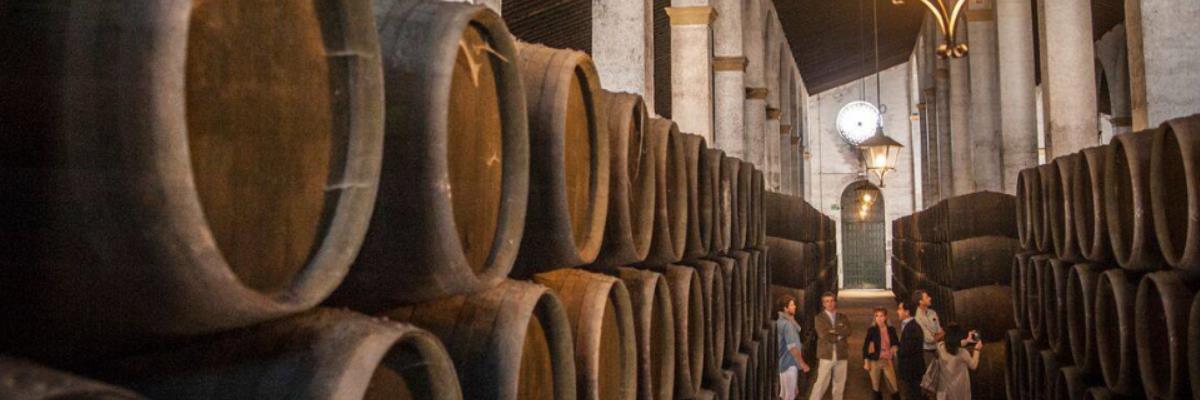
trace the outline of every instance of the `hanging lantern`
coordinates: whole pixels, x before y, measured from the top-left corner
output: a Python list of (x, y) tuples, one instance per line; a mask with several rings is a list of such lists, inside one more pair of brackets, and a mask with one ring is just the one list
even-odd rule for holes
[(859, 203), (866, 208), (869, 208), (874, 205), (877, 199), (876, 190), (872, 188), (864, 186), (856, 189), (856, 193)]
[(900, 150), (904, 146), (884, 134), (882, 127), (881, 125), (877, 130), (875, 135), (871, 137), (859, 144), (860, 153), (864, 160), (862, 160), (867, 172), (875, 174), (879, 180), (879, 187), (884, 187), (884, 178), (887, 173), (894, 170)]
[[(929, 9), (945, 38), (944, 43), (940, 44), (936, 51), (939, 57), (961, 58), (967, 54), (969, 46), (965, 43), (959, 43), (956, 34), (956, 28), (960, 21), (959, 16), (967, 0), (920, 0), (921, 3)], [(892, 0), (893, 4), (900, 5), (904, 4), (906, 0)], [(951, 3), (951, 7), (947, 7), (947, 2)]]

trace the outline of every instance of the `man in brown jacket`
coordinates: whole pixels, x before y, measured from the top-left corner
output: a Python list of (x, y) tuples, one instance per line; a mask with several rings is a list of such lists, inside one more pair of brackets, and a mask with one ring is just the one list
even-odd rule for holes
[(831, 380), (833, 384), (832, 394), (834, 400), (843, 400), (843, 395), (847, 371), (847, 359), (849, 355), (847, 339), (850, 335), (850, 324), (845, 315), (837, 312), (837, 300), (833, 293), (827, 292), (822, 295), (822, 303), (824, 311), (814, 316), (814, 329), (818, 335), (818, 341), (817, 354), (819, 359), (818, 374), (810, 395), (809, 400), (822, 400)]

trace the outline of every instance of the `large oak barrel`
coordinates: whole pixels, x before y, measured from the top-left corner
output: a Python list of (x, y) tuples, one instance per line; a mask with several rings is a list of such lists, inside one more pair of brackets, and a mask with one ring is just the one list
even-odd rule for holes
[(1043, 399), (1050, 400), (1055, 400), (1055, 389), (1054, 385), (1059, 371), (1064, 364), (1060, 362), (1054, 350), (1042, 349), (1036, 357), (1041, 359), (1039, 363), (1041, 370), (1032, 373), (1038, 373), (1041, 386), (1040, 393)]
[(1095, 386), (1089, 388), (1084, 397), (1085, 400), (1121, 400), (1130, 399), (1131, 397), (1123, 395), (1113, 392), (1107, 388), (1102, 386)]
[(1155, 134), (1148, 130), (1117, 135), (1108, 147), (1105, 168), (1105, 216), (1114, 259), (1123, 268), (1136, 271), (1160, 269), (1162, 260), (1153, 222), (1153, 212), (1149, 191), (1151, 147)]
[(733, 373), (728, 370), (721, 370), (718, 376), (711, 378), (707, 378), (704, 385), (705, 389), (714, 393), (714, 399), (719, 400), (728, 400), (739, 399), (735, 393), (741, 389), (735, 386), (734, 377)]
[(764, 206), (765, 188), (764, 175), (762, 171), (754, 168), (751, 177), (751, 183), (750, 202), (751, 206), (750, 215), (750, 231), (748, 239), (748, 246), (753, 247), (760, 247), (765, 240), (765, 220)]
[(718, 149), (711, 148), (706, 151), (703, 166), (706, 172), (701, 176), (710, 181), (713, 192), (714, 203), (711, 210), (713, 217), (713, 236), (710, 246), (710, 253), (714, 256), (727, 253), (730, 248), (731, 232), (731, 203), (728, 181), (722, 181), (722, 167), (725, 153)]
[(754, 319), (753, 309), (754, 305), (754, 299), (753, 301), (755, 280), (754, 261), (753, 254), (747, 251), (732, 251), (730, 255), (736, 260), (736, 269), (740, 270), (741, 278), (740, 298), (733, 299), (735, 303), (740, 303), (740, 323), (737, 329), (741, 332), (740, 336), (740, 342), (734, 345), (740, 346), (753, 340), (753, 332), (752, 328)]
[(139, 395), (128, 390), (48, 368), (20, 359), (0, 357), (0, 376), (5, 380), (0, 386), (0, 398), (11, 400), (132, 400), (143, 399)]
[(485, 7), (411, 0), (377, 1), (376, 16), (385, 66), (386, 122), (380, 193), (362, 249), (344, 282), (332, 296), (328, 304), (375, 312), (398, 306), (491, 288), (510, 273), (523, 231), (528, 185), (529, 144), (524, 93), (515, 63), (515, 46), (502, 20)]
[(636, 343), (630, 295), (620, 279), (576, 269), (563, 269), (534, 275), (534, 281), (551, 289), (562, 301), (573, 333), (576, 368), (577, 398), (592, 400), (633, 400), (636, 394)]
[(1077, 243), (1084, 258), (1094, 262), (1107, 262), (1111, 256), (1111, 247), (1105, 214), (1105, 176), (1104, 172), (1107, 146), (1097, 146), (1080, 151), (1080, 157), (1076, 160), (1072, 183), (1072, 203), (1074, 230), (1077, 236)]
[(1071, 356), (1068, 331), (1066, 326), (1065, 313), (1068, 277), (1073, 265), (1069, 262), (1051, 258), (1042, 269), (1046, 274), (1041, 280), (1040, 294), (1042, 307), (1043, 330), (1046, 341), (1052, 350), (1059, 354), (1059, 358), (1065, 362), (1071, 362)]
[(634, 317), (635, 335), (637, 343), (637, 400), (674, 400), (675, 366), (675, 340), (674, 317), (671, 292), (665, 278), (657, 272), (620, 267), (617, 272), (628, 288), (635, 313)]
[(732, 354), (737, 352), (741, 343), (745, 314), (745, 299), (747, 274), (744, 266), (749, 254), (742, 252), (735, 252), (726, 257), (718, 257), (714, 259), (720, 266), (724, 280), (728, 288), (726, 322), (726, 341), (725, 360), (729, 360)]
[(1008, 400), (1018, 400), (1031, 399), (1027, 370), (1026, 365), (1027, 365), (1025, 349), (1023, 342), (1026, 338), (1022, 334), (1020, 330), (1014, 329), (1008, 331), (1005, 338), (1006, 354), (1005, 362), (1006, 374), (1006, 391)]
[(1064, 324), (1069, 338), (1071, 357), (1077, 367), (1086, 375), (1096, 375), (1099, 371), (1099, 349), (1096, 344), (1095, 307), (1095, 299), (1099, 277), (1105, 268), (1095, 264), (1075, 264), (1068, 275), (1066, 290), (1066, 302), (1064, 310), (1065, 318), (1059, 321)]
[(918, 242), (917, 247), (919, 261), (924, 272), (934, 281), (944, 286), (959, 289), (998, 284), (1008, 284), (1011, 277), (1012, 256), (1019, 251), (1019, 242), (1015, 239), (997, 236), (983, 236), (957, 240), (947, 243)]
[(655, 216), (651, 251), (643, 264), (654, 267), (659, 267), (679, 261), (683, 256), (686, 244), (688, 224), (688, 190), (684, 136), (680, 133), (676, 124), (672, 121), (653, 117), (647, 134), (654, 154), (655, 182), (656, 187)]
[[(954, 197), (944, 200), (921, 212), (916, 220), (918, 229), (915, 240), (929, 242), (947, 242), (982, 236), (1000, 236), (1016, 238), (1018, 234), (1015, 223), (1016, 219), (1016, 202), (1014, 196), (1002, 193), (982, 191)], [(986, 214), (990, 218), (978, 218), (978, 215)]]
[(1200, 170), (1200, 124), (1200, 114), (1189, 117), (1171, 120), (1164, 123), (1162, 128), (1154, 131), (1150, 161), (1150, 178), (1149, 187), (1156, 234), (1163, 257), (1170, 266), (1191, 271), (1200, 270)]
[[(977, 369), (970, 371), (972, 391), (971, 400), (1005, 400), (1006, 393), (1002, 388), (1006, 383), (1006, 360), (1007, 348), (1004, 339), (1005, 333), (997, 335), (998, 341), (987, 343), (980, 353), (980, 358)], [(976, 351), (972, 348), (963, 348), (959, 351)]]
[[(130, 388), (151, 398), (174, 399), (386, 399), (464, 399), (453, 362), (436, 336), (410, 325), (391, 322), (347, 311), (319, 308), (302, 314), (249, 327), (220, 333), (158, 352), (104, 363), (94, 369), (97, 376)], [(478, 379), (468, 374), (462, 374), (465, 379)]]
[(947, 295), (939, 299), (935, 298), (935, 302), (940, 302), (935, 307), (945, 311), (949, 320), (956, 322), (968, 329), (978, 330), (983, 339), (990, 342), (1003, 340), (1006, 331), (1013, 328), (1012, 317), (1009, 313), (1013, 311), (1008, 303), (1011, 302), (1011, 291), (1005, 286), (993, 285), (961, 290), (944, 290)]
[(743, 160), (738, 170), (739, 177), (737, 181), (738, 209), (738, 219), (743, 222), (739, 224), (743, 226), (743, 235), (741, 245), (736, 247), (745, 249), (753, 247), (755, 225), (753, 221), (753, 215), (755, 207), (753, 201), (752, 190), (753, 186), (754, 164), (748, 161)]
[(1189, 325), (1186, 339), (1189, 343), (1187, 356), (1189, 361), (1188, 370), (1189, 375), (1188, 378), (1192, 388), (1193, 396), (1200, 390), (1200, 345), (1196, 345), (1200, 340), (1200, 294), (1198, 294), (1193, 301), (1189, 313)]
[(1054, 392), (1053, 399), (1060, 400), (1083, 400), (1088, 389), (1084, 376), (1077, 367), (1071, 366), (1066, 366), (1059, 369), (1059, 372), (1053, 385)]
[(1034, 339), (1028, 339), (1023, 341), (1023, 345), (1026, 357), (1026, 363), (1025, 367), (1028, 380), (1029, 394), (1029, 399), (1036, 400), (1045, 400), (1047, 382), (1045, 378), (1041, 353), (1043, 349), (1039, 344), (1038, 340)]
[(705, 323), (704, 328), (704, 374), (706, 378), (719, 375), (725, 357), (726, 335), (726, 322), (728, 288), (726, 286), (719, 262), (708, 260), (697, 260), (689, 263), (699, 275), (704, 304)]
[(711, 187), (712, 183), (705, 174), (704, 155), (707, 150), (707, 144), (702, 136), (687, 134), (683, 134), (683, 140), (686, 175), (682, 178), (686, 180), (687, 216), (685, 247), (683, 253), (683, 259), (692, 260), (709, 255), (711, 242), (714, 228), (712, 211), (715, 203), (716, 191)]
[(1122, 269), (1110, 269), (1101, 274), (1096, 291), (1094, 319), (1097, 348), (1102, 349), (1099, 353), (1099, 363), (1102, 374), (1108, 388), (1118, 393), (1132, 395), (1141, 393), (1137, 349), (1134, 335), (1136, 331), (1135, 310), (1135, 300), (1140, 276)]
[(6, 99), (0, 107), (0, 211), (0, 233), (10, 245), (0, 250), (0, 313), (17, 322), (0, 327), (0, 354), (38, 358), (55, 367), (146, 345), (147, 339), (221, 331), (295, 313), (318, 304), (340, 283), (361, 244), (376, 196), (383, 134), (383, 92), (378, 43), (370, 2), (364, 0), (299, 1), (248, 4), (240, 1), (124, 1), (116, 3), (17, 0), (0, 4), (1, 51), (13, 55), (0, 62), (0, 83)]
[(1012, 303), (1014, 315), (1014, 322), (1017, 329), (1024, 330), (1028, 330), (1029, 316), (1026, 308), (1028, 303), (1025, 277), (1026, 271), (1030, 268), (1032, 253), (1024, 252), (1013, 255), (1010, 284), (1010, 288), (1012, 292)]
[(699, 276), (693, 268), (679, 265), (668, 265), (664, 275), (669, 285), (672, 298), (672, 307), (674, 311), (676, 363), (675, 384), (675, 398), (689, 398), (695, 396), (701, 385), (704, 371), (705, 319), (703, 293)]
[(1190, 343), (1188, 335), (1189, 318), (1197, 281), (1178, 271), (1163, 271), (1146, 275), (1141, 281), (1137, 292), (1135, 306), (1135, 335), (1140, 376), (1147, 398), (1178, 399), (1192, 397), (1188, 355), (1191, 347), (1200, 343)]
[(563, 303), (547, 287), (522, 281), (504, 280), (496, 287), (479, 293), (455, 296), (392, 310), (382, 314), (389, 318), (416, 324), (436, 334), (446, 346), (461, 380), (465, 399), (561, 399), (576, 399), (576, 370), (571, 328)]
[(1039, 228), (1040, 221), (1042, 217), (1041, 192), (1038, 169), (1034, 167), (1020, 171), (1016, 189), (1016, 203), (1015, 215), (1017, 220), (1018, 236), (1023, 248), (1030, 250), (1037, 250), (1037, 237), (1035, 233)]
[(780, 285), (799, 288), (807, 287), (809, 281), (810, 271), (815, 272), (819, 266), (805, 261), (811, 262), (810, 255), (805, 252), (807, 247), (804, 243), (772, 236), (768, 236), (765, 242), (774, 255), (769, 259), (769, 269), (773, 280)]
[(512, 276), (523, 277), (553, 269), (578, 266), (594, 261), (600, 250), (605, 228), (609, 197), (610, 161), (609, 134), (601, 100), (599, 76), (590, 58), (583, 52), (550, 48), (534, 44), (518, 43), (518, 65), (526, 91), (530, 144), (530, 178), (528, 207), (525, 231)]
[(815, 242), (819, 235), (819, 222), (814, 211), (801, 197), (772, 192), (768, 192), (763, 195), (763, 211), (766, 220), (771, 222), (765, 225), (766, 235), (802, 242)]
[(1049, 264), (1050, 257), (1043, 255), (1032, 256), (1025, 272), (1024, 282), (1025, 290), (1025, 308), (1028, 315), (1028, 327), (1033, 338), (1041, 343), (1045, 343), (1044, 316), (1044, 309), (1042, 291), (1042, 283), (1046, 278), (1050, 269)]
[(594, 269), (609, 270), (614, 267), (641, 262), (649, 252), (653, 228), (655, 192), (655, 179), (654, 168), (644, 167), (653, 165), (653, 155), (645, 131), (650, 121), (641, 95), (603, 91), (602, 100), (610, 142), (610, 182), (608, 210), (604, 240), (600, 251), (593, 265)]
[(1058, 169), (1052, 162), (1036, 166), (1038, 177), (1037, 183), (1039, 187), (1038, 193), (1040, 197), (1035, 200), (1034, 206), (1040, 208), (1040, 212), (1033, 215), (1040, 219), (1033, 221), (1033, 228), (1035, 249), (1042, 253), (1050, 253), (1054, 251), (1053, 246), (1049, 212), (1049, 206), (1052, 202), (1053, 193), (1059, 186), (1056, 177)]
[(1080, 154), (1069, 154), (1056, 159), (1052, 162), (1056, 170), (1051, 174), (1050, 191), (1048, 195), (1049, 202), (1046, 206), (1046, 219), (1049, 224), (1049, 230), (1054, 251), (1058, 259), (1066, 261), (1077, 262), (1082, 260), (1076, 234), (1074, 230), (1075, 225), (1074, 221), (1072, 189), (1074, 177)]
[(733, 157), (725, 157), (722, 162), (722, 185), (728, 185), (730, 216), (730, 236), (729, 245), (730, 251), (743, 249), (745, 245), (746, 230), (745, 207), (747, 207), (746, 201), (743, 199), (740, 179), (741, 175), (739, 170), (742, 166), (741, 160)]

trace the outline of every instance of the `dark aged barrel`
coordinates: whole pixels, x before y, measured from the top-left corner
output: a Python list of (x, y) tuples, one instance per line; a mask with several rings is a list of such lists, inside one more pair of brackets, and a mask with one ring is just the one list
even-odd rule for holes
[(1135, 305), (1136, 342), (1139, 372), (1147, 398), (1192, 398), (1192, 393), (1188, 371), (1189, 363), (1187, 357), (1192, 346), (1188, 339), (1188, 323), (1196, 285), (1195, 279), (1186, 277), (1180, 271), (1163, 271), (1146, 275), (1139, 285)]
[(1069, 338), (1070, 348), (1072, 359), (1081, 372), (1088, 375), (1096, 375), (1099, 371), (1099, 349), (1096, 344), (1095, 307), (1095, 300), (1098, 280), (1105, 267), (1094, 264), (1075, 264), (1068, 275), (1064, 324)]
[(670, 400), (674, 398), (675, 367), (675, 349), (674, 318), (671, 295), (668, 284), (662, 275), (656, 272), (620, 267), (618, 271), (620, 277), (628, 287), (631, 297), (631, 304), (635, 312), (634, 322), (637, 345), (637, 400)]
[(1083, 375), (1076, 366), (1067, 366), (1060, 368), (1053, 387), (1054, 395), (1051, 397), (1058, 400), (1082, 400), (1088, 388)]
[(1043, 371), (1043, 361), (1041, 355), (1042, 348), (1036, 339), (1028, 339), (1023, 341), (1023, 345), (1026, 357), (1026, 364), (1025, 366), (1029, 389), (1030, 399), (1037, 400), (1045, 400), (1046, 390), (1047, 383)]
[[(919, 213), (917, 234), (914, 240), (930, 242), (947, 242), (982, 236), (1000, 236), (1016, 238), (1018, 234), (1014, 222), (1016, 218), (1016, 204), (1014, 196), (1002, 193), (984, 191), (958, 196), (942, 201)], [(988, 215), (988, 218), (979, 218), (978, 215)]]
[(1164, 123), (1162, 129), (1154, 131), (1150, 161), (1150, 193), (1156, 232), (1163, 258), (1173, 267), (1193, 271), (1200, 270), (1200, 174), (1200, 160), (1200, 114), (1189, 117), (1171, 120)]
[(711, 209), (714, 227), (712, 240), (710, 244), (710, 254), (715, 255), (724, 254), (729, 250), (731, 235), (730, 194), (727, 181), (722, 181), (722, 167), (725, 153), (718, 149), (709, 148), (704, 155), (705, 176), (711, 181), (710, 186), (714, 192), (712, 195), (714, 203)]
[(1077, 240), (1077, 236), (1074, 231), (1073, 208), (1072, 186), (1079, 157), (1079, 154), (1070, 154), (1058, 158), (1053, 161), (1056, 170), (1052, 175), (1054, 180), (1050, 183), (1052, 187), (1049, 196), (1051, 203), (1047, 205), (1046, 218), (1049, 224), (1051, 239), (1057, 259), (1074, 262), (1081, 261), (1081, 255)]
[(479, 293), (450, 297), (384, 312), (386, 317), (419, 325), (437, 335), (447, 347), (463, 385), (464, 399), (576, 399), (576, 371), (571, 328), (563, 303), (547, 287), (522, 281), (504, 280), (496, 287)]
[(1116, 135), (1107, 149), (1105, 168), (1105, 215), (1114, 260), (1123, 268), (1136, 271), (1159, 269), (1162, 260), (1153, 224), (1153, 212), (1149, 194), (1150, 148), (1155, 134), (1150, 131), (1142, 131)]
[(1111, 247), (1105, 215), (1105, 192), (1104, 171), (1107, 146), (1098, 146), (1082, 150), (1075, 164), (1075, 171), (1072, 183), (1072, 204), (1074, 228), (1081, 254), (1087, 260), (1095, 262), (1107, 262), (1111, 256)]
[(1012, 292), (1012, 303), (1014, 315), (1014, 322), (1016, 327), (1021, 330), (1028, 330), (1029, 316), (1026, 308), (1028, 301), (1026, 298), (1027, 289), (1024, 277), (1031, 261), (1031, 253), (1024, 252), (1014, 255), (1011, 270), (1010, 288)]
[(1069, 336), (1065, 324), (1065, 309), (1067, 292), (1066, 288), (1069, 274), (1073, 264), (1059, 259), (1050, 259), (1044, 268), (1046, 275), (1041, 281), (1041, 300), (1043, 308), (1042, 314), (1043, 318), (1043, 329), (1047, 343), (1054, 352), (1061, 354), (1059, 358), (1065, 362), (1070, 362), (1071, 351), (1070, 353)]
[(692, 267), (668, 265), (665, 274), (672, 295), (672, 307), (674, 311), (676, 363), (675, 384), (675, 394), (677, 398), (689, 398), (696, 395), (700, 388), (704, 371), (705, 319), (703, 294), (699, 276)]
[(1099, 352), (1099, 365), (1107, 386), (1115, 392), (1130, 395), (1141, 393), (1137, 349), (1134, 336), (1136, 332), (1134, 310), (1136, 294), (1140, 276), (1122, 269), (1110, 269), (1101, 274), (1098, 282), (1095, 303), (1095, 321), (1096, 347), (1104, 350)]
[[(251, 398), (260, 399), (464, 399), (454, 365), (438, 337), (411, 325), (392, 322), (347, 311), (319, 308), (302, 314), (246, 328), (224, 332), (163, 351), (104, 363), (95, 368), (96, 374), (107, 381), (119, 383), (151, 398), (174, 399), (207, 399), (226, 400)], [(464, 383), (479, 378), (463, 372)], [(473, 384), (462, 386), (469, 390)]]
[(738, 389), (733, 389), (733, 375), (731, 371), (726, 370), (722, 370), (714, 377), (710, 378), (706, 378), (705, 389), (713, 392), (715, 400), (728, 400), (735, 399), (738, 397), (731, 397), (731, 392)]
[(652, 117), (650, 127), (647, 133), (654, 155), (655, 181), (656, 186), (655, 217), (651, 250), (643, 264), (654, 267), (660, 267), (680, 260), (684, 253), (687, 237), (688, 219), (687, 175), (683, 137), (674, 121)]
[(1084, 396), (1084, 400), (1120, 400), (1131, 399), (1131, 397), (1115, 393), (1102, 386), (1096, 386), (1088, 389)]
[(990, 342), (1002, 340), (1006, 331), (1013, 328), (1011, 310), (1009, 305), (1011, 293), (1007, 286), (993, 285), (961, 290), (946, 290), (950, 297), (935, 298), (935, 307), (940, 307), (948, 312), (950, 318), (966, 328), (978, 330), (983, 339)]
[(749, 242), (749, 246), (760, 247), (765, 240), (764, 201), (765, 190), (764, 173), (760, 170), (754, 169), (752, 174), (751, 189), (751, 222)]
[(746, 319), (745, 306), (746, 280), (749, 279), (744, 265), (748, 260), (748, 254), (739, 251), (731, 253), (729, 257), (719, 257), (715, 260), (720, 264), (722, 272), (729, 289), (729, 295), (726, 299), (727, 303), (726, 326), (727, 330), (725, 359), (729, 361), (730, 355), (739, 351), (743, 336), (744, 317)]
[(143, 398), (131, 391), (48, 368), (20, 359), (0, 357), (0, 377), (4, 378), (4, 383), (0, 384), (0, 398), (12, 400), (51, 400), (55, 399), (90, 400), (135, 400)]
[(0, 85), (7, 100), (0, 107), (0, 187), (0, 234), (12, 244), (1, 250), (0, 314), (21, 322), (0, 327), (0, 354), (41, 358), (51, 364), (72, 363), (145, 344), (147, 338), (211, 333), (304, 311), (323, 300), (341, 281), (360, 246), (376, 198), (383, 134), (383, 91), (378, 42), (370, 2), (362, 0), (286, 1), (250, 4), (243, 1), (125, 1), (114, 3), (18, 0), (0, 4), (1, 51), (15, 55), (0, 61)]
[(812, 264), (805, 264), (811, 255), (806, 254), (806, 247), (804, 243), (772, 236), (768, 236), (765, 242), (774, 254), (769, 260), (769, 271), (777, 284), (790, 287), (802, 288), (808, 285), (810, 271), (815, 274), (817, 266)]
[(753, 267), (753, 254), (746, 251), (732, 251), (731, 255), (736, 261), (736, 269), (740, 270), (741, 278), (740, 298), (735, 299), (735, 303), (740, 304), (740, 323), (737, 329), (741, 332), (740, 337), (741, 341), (734, 346), (740, 346), (753, 340), (753, 335), (752, 328), (754, 316), (752, 313), (755, 278)]
[(732, 358), (730, 364), (730, 368), (739, 383), (737, 397), (744, 399), (753, 399), (748, 395), (749, 389), (755, 383), (750, 380), (751, 376), (749, 355), (742, 352), (737, 352)]
[(1200, 295), (1197, 295), (1193, 301), (1189, 313), (1189, 325), (1187, 333), (1187, 340), (1189, 344), (1187, 357), (1189, 361), (1188, 370), (1188, 379), (1193, 391), (1193, 396), (1195, 396), (1196, 391), (1200, 390), (1200, 358), (1200, 346), (1194, 344), (1200, 343)]
[(1044, 255), (1031, 256), (1031, 261), (1027, 266), (1024, 277), (1026, 309), (1028, 316), (1028, 324), (1032, 337), (1043, 344), (1045, 339), (1044, 325), (1042, 287), (1042, 282), (1049, 269), (1049, 257)]
[(1019, 251), (1019, 244), (1016, 239), (997, 236), (983, 236), (957, 240), (947, 243), (936, 243), (918, 242), (917, 247), (919, 261), (930, 279), (944, 286), (960, 289), (996, 284), (1008, 284), (1011, 277), (1011, 264), (1012, 256)]
[(1042, 387), (1040, 393), (1044, 399), (1051, 400), (1056, 400), (1054, 396), (1055, 394), (1054, 386), (1058, 372), (1063, 365), (1057, 357), (1053, 350), (1042, 349), (1037, 356), (1040, 360), (1041, 371), (1036, 371), (1040, 376)]
[(707, 260), (697, 260), (689, 263), (699, 275), (704, 304), (704, 315), (707, 322), (704, 326), (704, 377), (716, 376), (719, 372), (724, 360), (725, 353), (727, 304), (726, 299), (728, 293), (719, 262)]
[(754, 164), (743, 160), (738, 170), (739, 177), (737, 181), (738, 209), (737, 207), (738, 217), (743, 233), (739, 248), (749, 248), (753, 247), (754, 224), (752, 220), (754, 208), (752, 193)]
[(529, 146), (524, 93), (517, 70), (514, 44), (501, 18), (484, 7), (408, 0), (379, 1), (376, 13), (385, 69), (386, 121), (380, 192), (363, 246), (342, 285), (333, 293), (328, 304), (375, 312), (397, 306), (490, 288), (510, 273), (523, 230), (527, 191)]
[(606, 399), (633, 399), (636, 393), (636, 344), (630, 295), (620, 279), (577, 269), (562, 269), (534, 275), (534, 281), (549, 288), (562, 300), (573, 334), (576, 368), (577, 398), (597, 400)]
[(683, 140), (686, 170), (685, 180), (687, 184), (686, 195), (688, 199), (686, 236), (683, 258), (690, 260), (708, 256), (714, 227), (712, 220), (712, 213), (715, 191), (711, 190), (711, 183), (703, 173), (705, 169), (703, 156), (707, 149), (707, 144), (702, 136), (687, 134), (683, 134)]
[(742, 199), (740, 179), (741, 175), (739, 171), (742, 165), (741, 160), (733, 157), (727, 157), (723, 159), (722, 168), (722, 184), (728, 183), (728, 189), (730, 224), (730, 239), (728, 243), (731, 251), (745, 248), (746, 224), (744, 216), (745, 212), (744, 208), (746, 205)]
[(1053, 247), (1048, 205), (1052, 203), (1051, 198), (1054, 188), (1059, 186), (1055, 177), (1058, 170), (1052, 163), (1038, 165), (1037, 170), (1038, 178), (1037, 183), (1039, 187), (1038, 193), (1040, 197), (1034, 199), (1034, 206), (1040, 209), (1040, 212), (1033, 215), (1038, 219), (1033, 221), (1034, 242), (1036, 250), (1043, 253), (1050, 253), (1054, 251)]
[(980, 359), (977, 369), (971, 372), (972, 399), (983, 400), (1004, 400), (1006, 392), (1002, 389), (1005, 384), (1005, 366), (1007, 350), (1003, 332), (997, 336), (997, 341), (987, 343), (981, 352)]
[(610, 142), (610, 183), (607, 221), (605, 225), (605, 235), (600, 252), (593, 264), (594, 269), (609, 270), (614, 267), (640, 262), (648, 255), (652, 235), (655, 192), (654, 169), (642, 167), (653, 164), (653, 156), (645, 132), (649, 119), (641, 95), (603, 91), (602, 100)]
[(550, 48), (534, 44), (518, 43), (518, 64), (526, 91), (530, 144), (530, 173), (529, 198), (524, 235), (513, 273), (515, 277), (526, 277), (552, 269), (577, 266), (592, 262), (599, 253), (604, 233), (609, 200), (610, 152), (607, 125), (600, 102), (600, 79), (590, 58), (583, 52)]
[(1039, 179), (1038, 169), (1034, 167), (1020, 171), (1016, 190), (1017, 203), (1015, 213), (1017, 220), (1018, 236), (1023, 248), (1030, 250), (1036, 250), (1036, 238), (1035, 231), (1038, 229), (1037, 225), (1041, 218), (1042, 210), (1040, 206), (1041, 193)]
[(1020, 330), (1014, 329), (1006, 332), (1005, 342), (1006, 348), (1005, 367), (1006, 365), (1006, 391), (1008, 400), (1022, 400), (1031, 398), (1029, 391), (1027, 370), (1025, 366), (1027, 365), (1025, 349), (1023, 345), (1024, 338)]

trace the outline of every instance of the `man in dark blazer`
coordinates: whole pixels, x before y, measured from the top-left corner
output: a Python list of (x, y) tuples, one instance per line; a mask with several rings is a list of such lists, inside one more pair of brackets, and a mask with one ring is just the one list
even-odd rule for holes
[(915, 310), (916, 304), (906, 300), (898, 304), (897, 313), (900, 320), (900, 343), (897, 355), (897, 374), (901, 384), (902, 391), (906, 400), (921, 400), (923, 396), (920, 384), (924, 374), (925, 365), (923, 355), (924, 331), (915, 320), (911, 310)]

